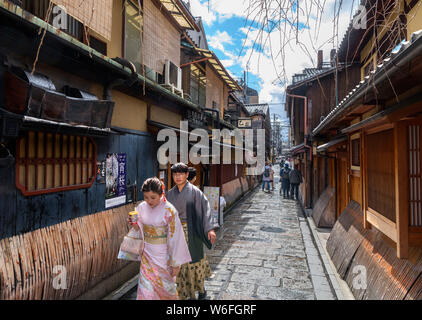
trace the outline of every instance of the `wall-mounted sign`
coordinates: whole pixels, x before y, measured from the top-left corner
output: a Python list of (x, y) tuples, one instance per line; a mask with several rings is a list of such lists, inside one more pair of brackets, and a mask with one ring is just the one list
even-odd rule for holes
[(163, 171), (160, 171), (159, 176), (160, 180), (164, 180), (165, 178), (165, 173), (167, 172)]
[(220, 188), (218, 187), (213, 187), (205, 186), (204, 189), (204, 194), (206, 197), (208, 199), (211, 211), (211, 215), (213, 216), (214, 220), (215, 221), (219, 222), (220, 221), (219, 217), (220, 217)]
[(118, 206), (126, 203), (126, 169), (127, 155), (124, 153), (114, 153), (112, 154), (108, 154), (106, 160), (106, 184), (105, 209)]
[(238, 119), (238, 128), (250, 128), (252, 127), (252, 123), (251, 119)]

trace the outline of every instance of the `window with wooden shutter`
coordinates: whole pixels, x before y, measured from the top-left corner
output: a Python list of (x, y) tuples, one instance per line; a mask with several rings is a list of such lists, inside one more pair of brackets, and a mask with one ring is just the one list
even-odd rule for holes
[(91, 138), (87, 137), (53, 133), (28, 131), (17, 140), (16, 157), (16, 186), (26, 196), (36, 195), (75, 189), (89, 188), (95, 180), (96, 172), (97, 150), (96, 144)]
[(366, 140), (367, 174), (367, 197), (368, 208), (395, 223), (396, 222), (395, 199), (394, 153), (394, 145), (393, 128), (385, 131), (367, 135)]
[(358, 134), (351, 137), (350, 145), (351, 165), (351, 169), (354, 170), (359, 171), (360, 169), (360, 135)]

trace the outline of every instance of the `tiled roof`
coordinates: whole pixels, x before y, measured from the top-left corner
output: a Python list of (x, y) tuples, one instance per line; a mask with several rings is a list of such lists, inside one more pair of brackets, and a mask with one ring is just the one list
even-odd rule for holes
[(320, 69), (316, 68), (306, 68), (299, 74), (294, 74), (292, 78), (292, 84), (296, 84), (303, 81), (308, 80), (317, 76), (327, 71), (334, 69), (333, 67), (324, 67)]
[(195, 48), (196, 51), (200, 56), (204, 58), (208, 58), (208, 62), (210, 63), (212, 67), (215, 71), (223, 80), (229, 87), (229, 88), (234, 91), (238, 91), (242, 89), (241, 88), (238, 83), (234, 80), (218, 58), (213, 51), (201, 49), (199, 48)]
[[(370, 81), (374, 82), (375, 78), (382, 76), (383, 73), (386, 73), (394, 67), (399, 68), (397, 65), (403, 57), (413, 49), (419, 48), (420, 52), (414, 54), (421, 54), (422, 50), (422, 30), (420, 30), (412, 33), (411, 40), (403, 42), (392, 51), (390, 56), (384, 59), (382, 64), (377, 65), (376, 69), (370, 72), (370, 75), (367, 76), (353, 89), (349, 93), (320, 123), (313, 131), (312, 134), (315, 135), (330, 123), (331, 123), (345, 110), (352, 105), (355, 100), (359, 96), (364, 93), (372, 87)], [(417, 42), (419, 46), (415, 46)]]
[(247, 109), (250, 114), (258, 113), (260, 112), (265, 114), (266, 115), (269, 110), (269, 105), (265, 103), (266, 104), (245, 104), (245, 108)]

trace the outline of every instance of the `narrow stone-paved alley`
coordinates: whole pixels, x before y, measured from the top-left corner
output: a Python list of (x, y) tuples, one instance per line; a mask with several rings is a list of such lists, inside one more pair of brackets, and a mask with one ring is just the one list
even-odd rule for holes
[(236, 299), (247, 300), (256, 299), (299, 300), (322, 299), (335, 299), (318, 252), (313, 242), (311, 234), (298, 202), (294, 200), (284, 199), (279, 194), (279, 184), (275, 183), (276, 190), (271, 193), (267, 193), (258, 188), (242, 200), (225, 219), (223, 228), (220, 233), (218, 241), (213, 249), (207, 252), (212, 271), (212, 277), (205, 283), (210, 299)]
[[(260, 299), (291, 300), (336, 299), (335, 293), (330, 284), (329, 278), (326, 274), (321, 258), (312, 238), (311, 232), (298, 202), (294, 200), (286, 199), (279, 195), (278, 166), (273, 169), (276, 173), (274, 185), (275, 189), (272, 193), (262, 192), (261, 187), (257, 188), (244, 198), (225, 216), (223, 228), (218, 232), (218, 239), (212, 250), (208, 250), (207, 254), (212, 272), (212, 277), (205, 282), (209, 300), (247, 300)], [(135, 299), (135, 290), (133, 290), (122, 299)]]

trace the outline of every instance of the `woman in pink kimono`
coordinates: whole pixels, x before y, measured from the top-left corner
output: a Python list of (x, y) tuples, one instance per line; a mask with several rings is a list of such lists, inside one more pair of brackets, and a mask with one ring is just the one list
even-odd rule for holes
[(145, 241), (145, 246), (141, 260), (141, 267), (137, 293), (137, 300), (178, 300), (176, 288), (176, 277), (180, 270), (180, 266), (191, 261), (191, 257), (189, 251), (182, 226), (179, 218), (178, 213), (171, 203), (167, 202), (163, 195), (162, 182), (157, 178), (150, 178), (143, 183), (142, 190), (145, 201), (138, 205), (136, 209), (138, 213), (137, 225), (134, 225), (135, 229), (142, 228), (144, 233)]

